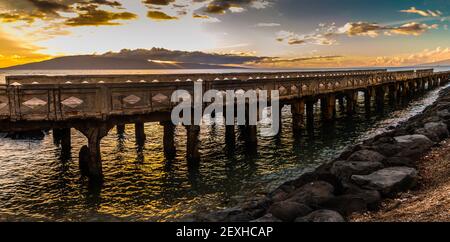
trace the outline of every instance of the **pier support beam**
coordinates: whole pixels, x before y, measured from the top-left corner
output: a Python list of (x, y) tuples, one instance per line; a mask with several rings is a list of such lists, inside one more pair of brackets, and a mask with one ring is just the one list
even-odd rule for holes
[(144, 123), (142, 122), (137, 122), (139, 123), (135, 123), (135, 135), (136, 143), (138, 146), (142, 146), (144, 145), (146, 140), (146, 136), (144, 127)]
[(416, 79), (415, 82), (415, 89), (416, 93), (421, 93), (422, 91), (422, 86), (421, 82), (422, 84), (422, 79)]
[(408, 99), (409, 97), (409, 92), (410, 94), (409, 88), (409, 84), (408, 82), (404, 82), (401, 84), (402, 92), (402, 98), (404, 99)]
[(80, 151), (79, 156), (79, 165), (82, 175), (88, 176), (90, 180), (98, 181), (102, 181), (103, 177), (101, 155), (100, 145), (101, 139), (107, 135), (109, 131), (113, 126), (105, 124), (90, 124), (89, 127), (76, 127), (77, 131), (78, 130), (86, 136), (88, 140), (88, 145), (83, 146)]
[(69, 128), (64, 128), (62, 129), (54, 129), (53, 132), (53, 138), (55, 145), (60, 145), (61, 147), (61, 156), (64, 157), (69, 157), (71, 153), (71, 129)]
[(234, 147), (235, 143), (236, 136), (235, 131), (235, 122), (234, 117), (233, 117), (231, 122), (228, 124), (226, 119), (225, 121), (225, 142), (227, 147)]
[(382, 86), (380, 86), (375, 88), (375, 92), (376, 106), (376, 110), (379, 111), (383, 111), (384, 107), (384, 106), (385, 88)]
[(116, 128), (117, 134), (119, 137), (123, 137), (125, 133), (125, 125), (123, 124), (119, 124), (121, 125), (117, 125)]
[(349, 115), (351, 115), (355, 113), (356, 106), (357, 104), (358, 92), (356, 91), (347, 91), (345, 96), (346, 100), (346, 113)]
[(322, 115), (325, 121), (330, 121), (334, 119), (335, 113), (336, 99), (334, 94), (329, 94), (324, 97), (321, 98), (321, 103)]
[(421, 78), (420, 83), (421, 92), (425, 92), (426, 90), (426, 80), (423, 78)]
[(423, 77), (423, 81), (425, 86), (424, 85), (424, 90), (429, 90), (431, 89), (430, 84), (431, 86), (430, 79), (429, 77), (425, 77), (424, 79)]
[(69, 157), (71, 153), (71, 128), (61, 129), (62, 134), (61, 141), (61, 153), (63, 157)]
[(316, 102), (314, 98), (311, 97), (306, 99), (306, 108), (307, 126), (309, 127), (313, 127), (314, 125), (314, 106), (315, 102)]
[(292, 124), (294, 131), (300, 130), (302, 128), (303, 124), (305, 108), (305, 101), (304, 99), (300, 99), (294, 101), (291, 106), (292, 120), (293, 123)]
[(410, 91), (409, 93), (412, 98), (416, 93), (416, 81), (414, 80), (409, 82), (409, 88), (410, 86), (409, 91)]
[(435, 85), (435, 87), (439, 87), (441, 85), (439, 79), (437, 77), (433, 77)]
[(246, 130), (247, 140), (246, 138), (247, 144), (248, 146), (255, 147), (257, 146), (257, 126), (255, 125), (248, 125), (246, 126)]
[(159, 123), (163, 126), (163, 147), (165, 156), (169, 158), (172, 158), (176, 156), (175, 137), (175, 125), (170, 121), (164, 121)]
[[(260, 111), (256, 110), (256, 117), (252, 117), (251, 115), (255, 115), (254, 110), (250, 110), (251, 106), (251, 105), (246, 104), (245, 117), (245, 126), (243, 126), (245, 137), (246, 135), (245, 142), (247, 147), (251, 149), (251, 152), (255, 150), (252, 148), (256, 148), (257, 144), (257, 128), (256, 123), (251, 120), (253, 118), (257, 118), (254, 121), (258, 121), (258, 116), (259, 112)], [(279, 120), (278, 120), (280, 128), (278, 134), (281, 134), (282, 118), (281, 111), (284, 105), (280, 103), (279, 112)]]
[(338, 101), (339, 111), (342, 112), (343, 112), (344, 108), (345, 110), (344, 96), (341, 95), (335, 99), (339, 100)]
[(365, 110), (368, 115), (371, 111), (371, 100), (373, 91), (370, 87), (365, 90), (364, 91), (364, 96)]
[(434, 88), (435, 84), (433, 78), (429, 77), (428, 80), (428, 89), (430, 90)]
[(187, 149), (186, 154), (188, 162), (196, 162), (200, 161), (199, 144), (199, 142), (200, 126), (196, 125), (186, 125), (185, 128), (186, 129), (187, 141), (186, 147)]
[(53, 143), (57, 146), (59, 146), (61, 142), (61, 129), (53, 129), (52, 133), (53, 139)]
[(397, 103), (398, 99), (397, 94), (398, 96), (398, 84), (393, 84), (388, 86), (388, 94), (389, 102), (391, 105), (395, 105)]
[(226, 112), (225, 114), (224, 112), (225, 132), (225, 149), (227, 156), (234, 156), (235, 152), (236, 137), (235, 128), (235, 119), (234, 115), (227, 118)]

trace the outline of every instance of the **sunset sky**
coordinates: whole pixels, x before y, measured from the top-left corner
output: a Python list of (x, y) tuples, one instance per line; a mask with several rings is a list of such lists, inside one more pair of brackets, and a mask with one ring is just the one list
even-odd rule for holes
[(448, 0), (307, 0), (118, 0), (0, 0), (0, 67), (43, 60), (58, 56), (115, 52), (125, 49), (131, 49), (159, 47), (171, 50), (194, 51), (240, 56), (258, 56), (257, 61), (247, 61), (241, 65), (261, 67), (337, 67), (360, 66), (398, 66), (432, 62), (450, 59), (450, 4)]

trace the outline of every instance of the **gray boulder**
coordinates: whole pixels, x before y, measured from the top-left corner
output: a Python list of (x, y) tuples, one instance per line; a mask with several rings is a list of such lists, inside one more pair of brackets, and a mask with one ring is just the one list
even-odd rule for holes
[(288, 198), (290, 193), (285, 191), (281, 189), (276, 189), (275, 191), (270, 194), (271, 199), (273, 203), (285, 200)]
[(379, 162), (365, 161), (337, 161), (335, 162), (334, 162), (330, 170), (331, 173), (341, 179), (348, 179), (353, 175), (364, 175), (369, 174), (372, 172), (380, 169), (383, 168), (383, 164)]
[(392, 155), (398, 152), (400, 148), (397, 143), (395, 139), (386, 133), (381, 135), (377, 136), (373, 139), (372, 138), (372, 142), (368, 141), (364, 141), (370, 146), (369, 150), (374, 150), (387, 157)]
[(430, 131), (424, 128), (419, 128), (414, 131), (415, 134), (418, 134), (423, 135), (430, 139), (431, 141), (435, 142), (439, 142), (440, 140), (439, 136), (434, 132), (432, 131)]
[(204, 222), (214, 222), (225, 221), (229, 221), (229, 218), (238, 215), (242, 214), (242, 209), (238, 207), (231, 207), (233, 208), (228, 208), (223, 210), (215, 211), (211, 213), (201, 214), (196, 215), (198, 216), (197, 221)]
[(424, 123), (433, 122), (440, 122), (441, 120), (441, 118), (437, 116), (428, 116), (430, 117), (425, 117), (423, 120)]
[(246, 211), (239, 207), (231, 207), (233, 208), (228, 208), (223, 210), (217, 211), (211, 213), (201, 214), (198, 215), (197, 221), (202, 222), (247, 222), (256, 218), (263, 215), (264, 214), (264, 210), (258, 210)]
[(347, 195), (343, 195), (332, 198), (323, 204), (322, 203), (323, 208), (331, 209), (337, 211), (342, 214), (346, 216), (348, 216), (355, 212), (362, 212), (367, 210), (367, 206), (365, 200), (359, 196), (355, 196), (351, 194), (345, 194)]
[(268, 211), (270, 213), (277, 218), (285, 222), (291, 222), (295, 220), (295, 218), (300, 217), (298, 216), (303, 216), (311, 212), (312, 210), (311, 208), (303, 204), (291, 201), (282, 201), (273, 204)]
[(274, 216), (270, 213), (268, 213), (263, 216), (257, 219), (249, 221), (252, 222), (257, 222), (266, 223), (277, 222), (281, 222), (283, 221), (279, 219)]
[(338, 196), (334, 197), (322, 204), (323, 208), (325, 208), (337, 211), (342, 214), (348, 216), (356, 212), (363, 212), (368, 210), (372, 210), (378, 207), (381, 200), (381, 197), (379, 192), (375, 190), (358, 189), (358, 191), (354, 193), (348, 193)]
[(430, 139), (423, 135), (417, 134), (413, 135), (409, 135), (399, 136), (395, 137), (395, 140), (401, 145), (402, 149), (402, 150), (394, 156), (399, 157), (405, 157), (410, 158), (414, 160), (419, 158), (422, 154), (429, 150), (434, 144), (434, 142), (430, 140)]
[(418, 176), (417, 172), (414, 168), (406, 167), (390, 167), (372, 173), (368, 175), (354, 175), (351, 177), (352, 181), (364, 188), (372, 190), (378, 190), (382, 195), (387, 196), (391, 196), (398, 192), (407, 190), (413, 187), (417, 182)]
[(370, 148), (376, 151), (386, 157), (392, 156), (401, 151), (402, 147), (392, 138), (392, 140), (395, 142), (386, 142), (384, 143), (378, 142)]
[(438, 111), (437, 114), (440, 118), (446, 119), (450, 119), (450, 112), (446, 109), (440, 111)]
[(338, 212), (331, 210), (327, 210), (323, 209), (321, 210), (317, 210), (311, 213), (306, 216), (297, 218), (294, 222), (345, 222), (345, 220), (342, 215), (341, 216)]
[(326, 182), (322, 181), (315, 181), (317, 182), (312, 182), (305, 185), (297, 189), (292, 193), (287, 201), (291, 201), (299, 203), (304, 204), (310, 207), (315, 208), (319, 207), (320, 204), (328, 200), (334, 196), (334, 187), (330, 184)]
[(347, 160), (352, 161), (363, 161), (378, 162), (382, 162), (385, 158), (384, 156), (377, 152), (372, 150), (362, 149), (364, 150), (360, 150), (353, 153)]
[(431, 123), (427, 123), (424, 125), (424, 129), (432, 133), (436, 134), (439, 138), (441, 140), (447, 138), (449, 134), (448, 129), (446, 124), (442, 122), (429, 122)]
[(412, 167), (414, 166), (414, 162), (412, 159), (405, 157), (400, 157), (395, 156), (391, 157), (388, 157), (384, 162), (385, 165), (388, 166), (405, 166)]

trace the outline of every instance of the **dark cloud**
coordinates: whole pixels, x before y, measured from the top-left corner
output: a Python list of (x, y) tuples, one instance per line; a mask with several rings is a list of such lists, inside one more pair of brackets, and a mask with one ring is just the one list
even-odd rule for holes
[(198, 13), (193, 13), (193, 18), (204, 19), (209, 19), (210, 17), (206, 15), (196, 14)]
[(146, 0), (142, 1), (146, 4), (151, 5), (164, 5), (166, 6), (176, 1), (174, 0)]
[(117, 13), (98, 9), (96, 5), (89, 5), (77, 8), (81, 11), (77, 17), (71, 18), (64, 23), (69, 26), (89, 26), (112, 25), (118, 25), (121, 24), (115, 21), (119, 20), (129, 20), (137, 18), (136, 14), (128, 12), (121, 12)]
[(155, 20), (175, 20), (179, 17), (171, 16), (163, 12), (159, 11), (148, 11), (147, 16), (149, 18)]
[[(128, 12), (114, 12), (98, 9), (104, 6), (116, 9), (122, 9), (122, 5), (120, 2), (113, 0), (19, 0), (0, 0), (0, 21), (5, 22), (16, 22), (20, 21), (29, 23), (33, 23), (36, 19), (49, 20), (66, 20), (63, 22), (70, 26), (93, 25), (117, 25), (117, 22), (110, 22), (116, 20), (126, 20), (135, 18), (137, 16)], [(66, 13), (77, 14), (78, 16), (72, 18), (62, 17), (60, 13)]]
[(258, 8), (263, 8), (267, 7), (270, 3), (269, 1), (265, 0), (213, 0), (208, 4), (204, 10), (204, 12), (212, 14), (223, 14), (229, 11), (233, 8), (241, 9), (245, 9), (249, 7)]
[(58, 15), (57, 11), (67, 11), (71, 8), (69, 6), (62, 3), (57, 2), (53, 1), (39, 0), (26, 0), (28, 1), (34, 5), (37, 9), (38, 12), (41, 12), (53, 15)]
[(116, 1), (100, 0), (92, 0), (88, 3), (100, 5), (104, 5), (114, 7), (121, 7), (122, 5), (121, 3)]
[[(132, 13), (128, 12), (121, 12), (106, 10), (101, 7), (108, 7), (117, 10), (123, 10), (122, 4), (116, 0), (0, 0), (0, 22), (20, 22), (32, 23), (37, 19), (55, 22), (58, 21), (65, 21), (69, 26), (90, 25), (117, 25), (117, 22), (110, 22), (114, 20), (126, 20), (134, 18)], [(187, 0), (181, 4), (175, 0), (139, 0), (149, 8), (148, 18), (162, 20), (170, 20), (177, 19), (181, 16), (190, 14), (194, 11), (191, 7), (195, 4), (196, 8), (200, 7), (198, 15), (211, 14), (223, 14), (227, 12), (240, 12), (250, 8), (264, 8), (269, 5), (269, 0)], [(67, 20), (67, 13), (72, 14), (76, 14), (79, 16)], [(99, 14), (99, 17), (93, 16), (93, 14)]]
[[(257, 9), (264, 8), (270, 5), (270, 0), (193, 0), (187, 1), (192, 4), (180, 4), (173, 0), (142, 0), (143, 4), (144, 2), (151, 11), (158, 7), (160, 11), (157, 11), (157, 18), (161, 20), (164, 20), (166, 16), (172, 17), (166, 19), (175, 19), (177, 16), (171, 16), (165, 12), (168, 10), (176, 10), (178, 17), (182, 15), (185, 15), (190, 12), (188, 9), (190, 5), (201, 3), (203, 7), (194, 13), (193, 14), (193, 18), (200, 18), (207, 19), (210, 17), (203, 14), (224, 14), (228, 12), (241, 12), (249, 8), (255, 8)], [(165, 7), (163, 9), (159, 7)], [(164, 15), (160, 14), (164, 12)], [(158, 18), (161, 15), (162, 18)], [(207, 16), (205, 17), (199, 17), (201, 16)]]
[(420, 35), (424, 33), (430, 29), (435, 29), (439, 26), (435, 24), (432, 25), (422, 24), (414, 22), (407, 23), (400, 26), (385, 26), (374, 23), (360, 22), (353, 22), (351, 23), (346, 23), (343, 27), (339, 28), (338, 33), (346, 34), (349, 36), (367, 36), (374, 37), (378, 36), (382, 31), (386, 35), (391, 35), (395, 34), (400, 35), (412, 35), (416, 36)]
[(207, 6), (205, 10), (206, 13), (215, 14), (222, 14), (226, 13), (226, 11), (232, 6), (228, 3), (224, 2), (219, 4), (215, 3), (212, 3)]

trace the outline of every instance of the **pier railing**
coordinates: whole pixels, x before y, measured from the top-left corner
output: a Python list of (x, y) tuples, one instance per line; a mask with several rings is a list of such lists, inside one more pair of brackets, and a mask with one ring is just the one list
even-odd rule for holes
[(130, 76), (126, 75), (100, 76), (11, 76), (6, 78), (6, 85), (0, 86), (0, 119), (14, 121), (62, 121), (74, 119), (98, 119), (103, 120), (111, 116), (143, 114), (155, 112), (169, 112), (175, 104), (170, 101), (173, 92), (181, 89), (193, 92), (194, 82), (201, 81), (204, 92), (213, 89), (220, 91), (232, 90), (236, 91), (259, 90), (279, 90), (280, 100), (285, 100), (348, 90), (356, 90), (389, 83), (402, 82), (419, 78), (448, 78), (449, 72), (434, 73), (432, 69), (427, 70), (388, 72), (384, 70), (372, 70), (324, 72), (311, 72), (249, 73), (207, 74), (177, 75), (144, 75)]

